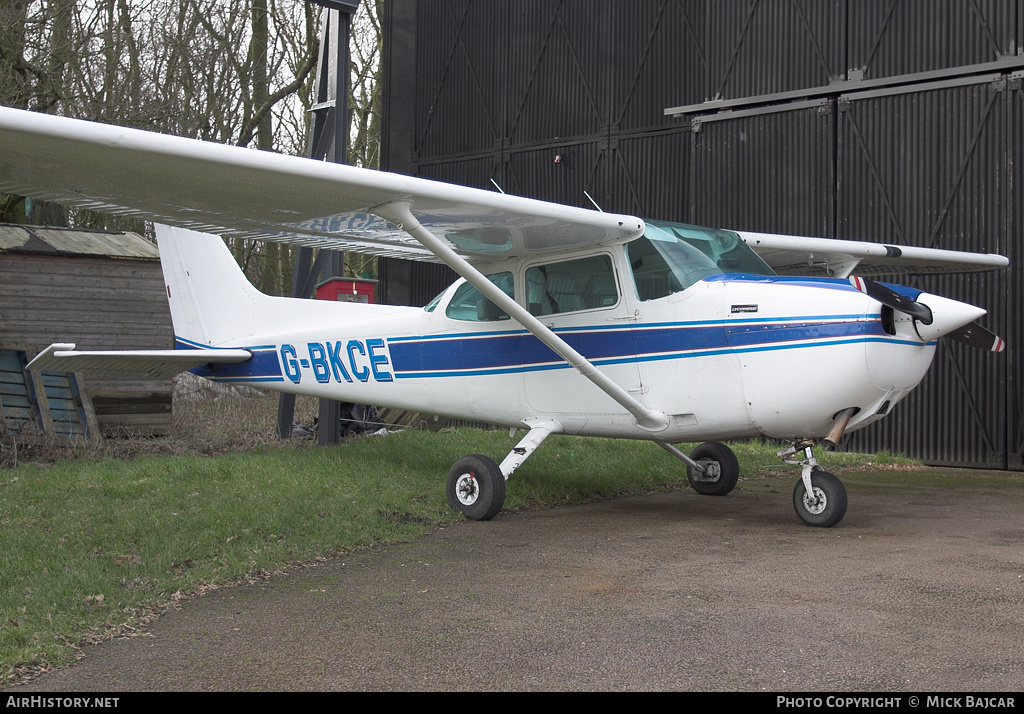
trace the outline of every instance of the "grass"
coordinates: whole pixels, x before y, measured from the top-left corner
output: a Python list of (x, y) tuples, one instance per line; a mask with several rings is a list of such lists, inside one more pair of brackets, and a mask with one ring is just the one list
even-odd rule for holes
[[(81, 644), (135, 631), (179, 600), (211, 588), (244, 582), (373, 544), (415, 539), (429, 529), (462, 520), (446, 504), (443, 481), (452, 461), (467, 453), (485, 453), (500, 460), (517, 441), (504, 430), (447, 429), (437, 433), (415, 430), (351, 440), (337, 447), (317, 448), (312, 440), (278, 441), (273, 434), (276, 399), (260, 398), (175, 405), (174, 436), (158, 439), (137, 438), (25, 454), (16, 467), (0, 470), (0, 529), (5, 555), (0, 564), (0, 683), (70, 662)], [(552, 436), (516, 473), (507, 493), (506, 510), (564, 505), (623, 495), (674, 490), (687, 486), (684, 466), (650, 443)], [(754, 443), (735, 445), (744, 478), (779, 473), (776, 446)], [(827, 469), (867, 463), (865, 455), (821, 454)], [(314, 403), (298, 404), (297, 414), (311, 422)]]

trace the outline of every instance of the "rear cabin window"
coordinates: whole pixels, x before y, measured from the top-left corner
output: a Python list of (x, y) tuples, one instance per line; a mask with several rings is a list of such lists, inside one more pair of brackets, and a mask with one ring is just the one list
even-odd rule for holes
[(618, 303), (618, 292), (610, 256), (598, 255), (586, 258), (532, 267), (526, 271), (527, 307), (531, 314), (538, 316), (610, 307)]

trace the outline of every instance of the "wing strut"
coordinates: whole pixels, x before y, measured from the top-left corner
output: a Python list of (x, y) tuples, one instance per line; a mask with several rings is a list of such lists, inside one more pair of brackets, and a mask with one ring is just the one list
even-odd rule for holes
[(653, 433), (667, 428), (670, 419), (662, 412), (647, 408), (559, 337), (550, 329), (484, 276), (481, 272), (452, 250), (446, 243), (420, 224), (412, 212), (410, 201), (399, 201), (377, 207), (372, 211), (377, 215), (393, 223), (416, 239), (552, 350), (560, 357), (613, 399), (635, 417), (638, 426)]

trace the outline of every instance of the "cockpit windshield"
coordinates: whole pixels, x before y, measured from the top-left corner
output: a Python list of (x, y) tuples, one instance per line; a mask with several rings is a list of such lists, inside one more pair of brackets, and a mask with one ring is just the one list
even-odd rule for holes
[(626, 245), (627, 256), (631, 266), (638, 297), (642, 300), (651, 300), (684, 290), (702, 279), (714, 275), (733, 273), (775, 275), (774, 271), (749, 248), (734, 232), (666, 222), (647, 221), (646, 235)]

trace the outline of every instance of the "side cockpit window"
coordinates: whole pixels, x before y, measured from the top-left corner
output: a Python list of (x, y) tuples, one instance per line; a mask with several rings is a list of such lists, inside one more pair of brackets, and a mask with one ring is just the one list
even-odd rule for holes
[(646, 236), (627, 245), (627, 257), (631, 266), (638, 297), (642, 300), (654, 300), (684, 290), (704, 278), (722, 272), (709, 258), (696, 248), (685, 243), (674, 241), (670, 244), (664, 244)]
[(526, 296), (528, 309), (534, 316), (540, 316), (609, 307), (618, 303), (619, 296), (610, 257), (605, 254), (587, 258), (531, 267), (526, 271)]
[(775, 274), (734, 232), (685, 225), (648, 221), (646, 235), (626, 245), (626, 254), (632, 270), (637, 296), (642, 300), (653, 300), (684, 290), (708, 277), (728, 273), (739, 273), (763, 275)]
[[(452, 319), (468, 321), (485, 322), (504, 320), (510, 319), (509, 315), (499, 308), (494, 302), (487, 298), (476, 288), (468, 283), (464, 283), (457, 289), (446, 310), (446, 316)], [(513, 276), (511, 272), (504, 272), (487, 276), (487, 278), (510, 297), (514, 297), (514, 287)]]

